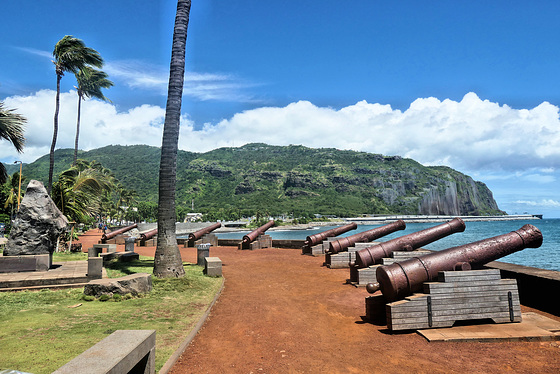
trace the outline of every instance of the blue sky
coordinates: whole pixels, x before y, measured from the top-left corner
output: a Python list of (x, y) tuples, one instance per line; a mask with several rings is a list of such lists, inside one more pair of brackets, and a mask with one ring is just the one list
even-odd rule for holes
[[(193, 0), (188, 35), (187, 62), (180, 149), (201, 152), (223, 146), (240, 146), (248, 142), (330, 147), (409, 157), (427, 165), (448, 165), (489, 185), (501, 209), (511, 213), (544, 213), (546, 217), (560, 217), (560, 194), (555, 186), (560, 176), (560, 126), (558, 111), (560, 104), (559, 24), (560, 2), (546, 1), (331, 1), (239, 1)], [(49, 152), (56, 80), (50, 55), (56, 42), (65, 35), (77, 36), (105, 58), (105, 70), (116, 85), (105, 93), (112, 103), (89, 100), (83, 106), (81, 149), (89, 149), (111, 144), (145, 144), (160, 146), (175, 7), (175, 1), (65, 1), (4, 0), (1, 39), (0, 99), (28, 118), (26, 152), (20, 156), (5, 142), (0, 142), (0, 161), (9, 162), (20, 159), (28, 163)], [(68, 73), (62, 80), (59, 147), (73, 147), (76, 106), (75, 79)]]

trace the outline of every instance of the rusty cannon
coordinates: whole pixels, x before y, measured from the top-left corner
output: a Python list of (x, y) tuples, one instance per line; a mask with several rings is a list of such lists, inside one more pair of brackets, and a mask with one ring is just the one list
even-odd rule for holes
[(396, 301), (421, 290), (424, 282), (437, 279), (439, 271), (480, 269), (483, 265), (515, 252), (528, 248), (539, 248), (544, 240), (539, 229), (532, 225), (526, 224), (516, 231), (460, 246), (450, 248), (422, 256), (409, 259), (401, 262), (379, 267), (376, 271), (377, 283), (372, 283), (367, 285), (368, 292), (373, 293), (380, 289), (385, 298), (389, 301)]
[(333, 241), (329, 245), (329, 254), (335, 254), (346, 250), (357, 243), (369, 242), (392, 233), (399, 230), (404, 230), (406, 227), (406, 223), (402, 220), (397, 220), (397, 221), (363, 232)]
[(465, 222), (459, 218), (455, 218), (447, 222), (427, 229), (426, 229), (396, 238), (383, 243), (379, 243), (367, 248), (357, 251), (355, 265), (356, 268), (364, 268), (379, 263), (382, 258), (387, 258), (391, 257), (392, 253), (396, 251), (411, 251), (450, 235), (454, 233), (465, 231)]
[(102, 235), (101, 239), (102, 243), (106, 243), (106, 241), (111, 239), (130, 230), (138, 227), (136, 223), (119, 229), (118, 229)]
[[(141, 233), (140, 234), (140, 246), (144, 246), (148, 245), (148, 241), (156, 236), (158, 232), (158, 229), (157, 228)], [(155, 243), (153, 240), (151, 243), (150, 241), (150, 245), (155, 245)]]
[(335, 237), (347, 232), (353, 230), (357, 228), (357, 224), (355, 222), (342, 226), (336, 227), (332, 229), (328, 230), (312, 235), (306, 237), (304, 244), (310, 247), (318, 244), (330, 237)]
[(193, 242), (201, 238), (203, 235), (208, 234), (217, 229), (221, 227), (221, 222), (217, 222), (213, 224), (188, 235), (188, 240)]
[(242, 239), (242, 243), (247, 244), (251, 243), (260, 235), (264, 234), (267, 230), (275, 225), (275, 224), (274, 220), (270, 220), (265, 224), (256, 229), (248, 234), (244, 235)]
[(158, 231), (157, 227), (156, 229), (153, 229), (146, 232), (140, 233), (140, 239), (141, 241), (145, 241), (150, 239), (157, 235)]

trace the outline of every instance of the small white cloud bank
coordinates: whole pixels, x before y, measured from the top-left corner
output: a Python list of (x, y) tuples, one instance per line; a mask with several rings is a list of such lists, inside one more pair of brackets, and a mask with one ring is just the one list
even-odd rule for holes
[(523, 205), (531, 207), (553, 208), (560, 208), (560, 201), (555, 200), (551, 199), (542, 199), (544, 200), (536, 201), (519, 200), (512, 202), (515, 204)]

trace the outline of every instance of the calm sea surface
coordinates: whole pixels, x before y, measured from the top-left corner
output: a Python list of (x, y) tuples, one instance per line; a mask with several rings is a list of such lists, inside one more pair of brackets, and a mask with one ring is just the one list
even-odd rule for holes
[[(560, 271), (560, 219), (543, 219), (541, 220), (532, 220), (473, 222), (466, 222), (466, 231), (446, 237), (424, 247), (433, 250), (440, 250), (473, 242), (503, 234), (516, 230), (525, 224), (532, 224), (541, 230), (544, 239), (541, 248), (528, 248), (504, 257), (499, 261), (545, 269)], [(316, 229), (300, 230), (270, 230), (266, 232), (274, 239), (304, 239), (309, 235), (324, 231), (337, 226), (325, 226)], [(384, 241), (434, 226), (441, 223), (407, 223), (406, 230), (402, 230), (382, 238), (378, 241)], [(248, 231), (240, 231), (227, 233), (217, 233), (218, 237), (224, 239), (241, 239)], [(341, 235), (341, 237), (355, 234), (359, 232), (367, 231), (380, 225), (359, 225), (357, 229)]]

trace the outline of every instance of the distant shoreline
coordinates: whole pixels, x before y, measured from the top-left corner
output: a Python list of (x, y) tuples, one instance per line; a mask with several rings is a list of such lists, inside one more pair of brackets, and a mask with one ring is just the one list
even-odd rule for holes
[[(537, 220), (542, 219), (542, 215), (527, 215), (483, 216), (457, 216), (435, 215), (395, 215), (364, 217), (341, 218), (330, 221), (315, 221), (304, 224), (287, 224), (273, 227), (268, 230), (273, 231), (306, 230), (323, 226), (334, 226), (346, 224), (350, 222), (354, 222), (359, 225), (383, 225), (401, 219), (406, 222), (413, 223), (430, 223), (445, 222), (455, 218), (460, 218), (466, 222), (481, 221), (501, 221), (524, 220)], [(197, 222), (195, 223), (178, 223), (176, 235), (181, 236), (186, 235), (209, 225), (211, 222)], [(218, 233), (244, 231), (252, 231), (254, 228), (227, 226), (227, 222), (221, 222), (225, 225), (213, 232)], [(157, 227), (157, 223), (138, 223), (139, 232), (143, 232)]]
[(435, 215), (391, 215), (385, 216), (363, 217), (346, 218), (344, 221), (353, 222), (364, 225), (381, 224), (398, 220), (402, 220), (406, 222), (416, 223), (427, 222), (444, 222), (456, 218), (461, 218), (464, 222), (483, 221), (501, 221), (524, 220), (537, 220), (542, 219), (542, 215), (520, 214), (522, 215), (485, 216), (457, 216)]

